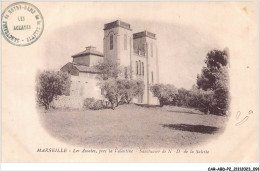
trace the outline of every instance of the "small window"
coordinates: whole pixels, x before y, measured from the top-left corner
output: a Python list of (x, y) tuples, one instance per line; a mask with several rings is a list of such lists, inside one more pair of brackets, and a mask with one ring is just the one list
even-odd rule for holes
[(142, 74), (144, 77), (144, 63), (142, 61)]
[(153, 84), (154, 81), (153, 72), (151, 72), (151, 78)]
[(111, 33), (110, 38), (110, 50), (114, 49), (113, 48), (113, 35)]
[(127, 50), (127, 36), (128, 35), (124, 34), (124, 50)]
[(139, 59), (139, 75), (141, 75), (141, 61)]

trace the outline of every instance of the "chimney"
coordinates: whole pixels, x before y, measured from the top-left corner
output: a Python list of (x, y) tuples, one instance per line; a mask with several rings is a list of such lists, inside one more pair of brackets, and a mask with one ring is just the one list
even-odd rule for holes
[(90, 46), (86, 47), (86, 50), (90, 50), (88, 51), (92, 50), (95, 51), (96, 49), (97, 48), (93, 46)]

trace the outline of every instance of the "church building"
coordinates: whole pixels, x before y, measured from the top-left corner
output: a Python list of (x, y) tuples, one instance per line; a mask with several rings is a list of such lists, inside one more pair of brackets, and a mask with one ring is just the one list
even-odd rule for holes
[(118, 61), (120, 65), (130, 69), (130, 79), (140, 79), (144, 81), (145, 87), (144, 94), (133, 100), (134, 103), (145, 104), (158, 104), (158, 100), (153, 95), (149, 89), (149, 85), (151, 85), (159, 82), (158, 54), (156, 36), (155, 34), (147, 31), (133, 33), (131, 26), (128, 23), (118, 20), (104, 25), (103, 53), (97, 51), (95, 47), (90, 46), (85, 48), (86, 50), (72, 56), (73, 61), (68, 63), (61, 68), (61, 71), (67, 71), (71, 76), (71, 87), (69, 96), (76, 97), (83, 100), (88, 97), (93, 97), (97, 99), (102, 99), (101, 91), (97, 84), (98, 82), (95, 76), (100, 73), (93, 67), (107, 58)]

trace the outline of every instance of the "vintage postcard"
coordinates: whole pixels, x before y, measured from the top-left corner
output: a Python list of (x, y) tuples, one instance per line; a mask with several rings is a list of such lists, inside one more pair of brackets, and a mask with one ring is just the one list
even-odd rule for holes
[(2, 116), (2, 162), (9, 162), (258, 162), (258, 33), (258, 2), (83, 2), (51, 2), (21, 2), (1, 1), (1, 32)]

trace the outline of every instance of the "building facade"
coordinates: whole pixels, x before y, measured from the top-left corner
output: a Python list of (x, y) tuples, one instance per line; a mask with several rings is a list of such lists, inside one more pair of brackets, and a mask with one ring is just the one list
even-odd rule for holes
[[(101, 92), (96, 84), (97, 82), (94, 76), (98, 75), (98, 71), (93, 68), (93, 66), (105, 59), (111, 59), (116, 61), (122, 66), (126, 68), (130, 69), (130, 79), (140, 79), (144, 81), (145, 87), (144, 94), (133, 100), (134, 103), (147, 104), (158, 104), (158, 100), (154, 97), (149, 89), (149, 86), (159, 82), (158, 54), (156, 36), (155, 34), (147, 31), (133, 33), (131, 26), (129, 24), (119, 20), (112, 22), (104, 25), (103, 53), (99, 52), (93, 47), (87, 47), (86, 50), (77, 54), (72, 56), (73, 62), (67, 64), (60, 69), (63, 71), (68, 71), (71, 75), (72, 86), (71, 87), (71, 96), (95, 97), (96, 98), (101, 99)], [(87, 90), (85, 89), (92, 90), (92, 94), (87, 93), (90, 91), (79, 91), (82, 90)], [(93, 79), (92, 85), (88, 84)]]

